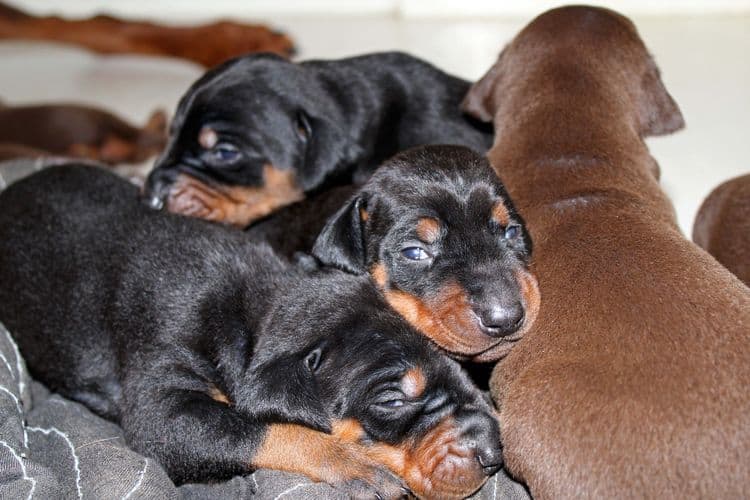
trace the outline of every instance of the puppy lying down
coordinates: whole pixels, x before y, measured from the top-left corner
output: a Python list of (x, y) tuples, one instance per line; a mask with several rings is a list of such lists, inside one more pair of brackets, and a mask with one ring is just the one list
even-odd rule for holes
[(407, 488), (420, 497), (463, 497), (475, 491), (501, 464), (500, 438), (493, 411), (454, 362), (440, 355), (427, 340), (390, 309), (367, 277), (335, 271), (305, 274), (278, 260), (267, 247), (249, 243), (241, 233), (197, 220), (155, 212), (139, 203), (137, 188), (111, 174), (89, 167), (73, 165), (48, 169), (12, 185), (0, 197), (0, 318), (14, 335), (33, 375), (51, 388), (120, 424), (131, 447), (157, 460), (175, 482), (217, 480), (263, 467), (298, 472), (357, 496), (399, 497)]
[(369, 274), (390, 305), (416, 328), (454, 358), (482, 362), (495, 361), (504, 356), (531, 327), (538, 313), (540, 297), (536, 280), (527, 268), (531, 253), (531, 240), (503, 185), (484, 157), (464, 146), (430, 145), (410, 149), (386, 160), (357, 192), (338, 188), (289, 206), (246, 230), (247, 237), (265, 240), (279, 253), (290, 256), (299, 251), (312, 253), (319, 264), (359, 274)]

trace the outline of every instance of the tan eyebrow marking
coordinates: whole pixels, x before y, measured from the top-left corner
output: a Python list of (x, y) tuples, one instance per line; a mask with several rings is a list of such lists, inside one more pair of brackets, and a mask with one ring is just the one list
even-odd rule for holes
[(438, 220), (432, 217), (422, 217), (417, 221), (416, 232), (418, 237), (423, 241), (427, 243), (433, 243), (439, 238), (441, 228), (440, 223)]
[(218, 140), (218, 134), (211, 128), (207, 126), (203, 126), (200, 130), (199, 134), (198, 139), (199, 144), (205, 149), (211, 149), (217, 144)]
[(424, 373), (420, 367), (413, 367), (405, 373), (401, 381), (401, 388), (405, 395), (411, 398), (417, 398), (422, 395), (426, 387), (426, 379)]
[(503, 200), (499, 200), (493, 207), (492, 212), (492, 217), (499, 225), (503, 227), (507, 226), (510, 222), (510, 214), (508, 209)]

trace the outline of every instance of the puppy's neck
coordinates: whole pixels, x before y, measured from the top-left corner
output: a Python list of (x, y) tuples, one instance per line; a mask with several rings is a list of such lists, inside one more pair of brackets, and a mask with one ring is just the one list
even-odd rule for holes
[(510, 187), (511, 195), (522, 213), (532, 207), (555, 210), (562, 208), (588, 208), (611, 195), (631, 198), (651, 204), (661, 213), (673, 213), (671, 206), (658, 185), (658, 167), (639, 133), (637, 117), (633, 109), (631, 96), (609, 76), (600, 76), (590, 69), (569, 64), (563, 67), (555, 63), (554, 78), (549, 78), (551, 62), (526, 72), (524, 82), (505, 82), (506, 93), (499, 93), (501, 101), (495, 119), (497, 139), (488, 156), (501, 178)]

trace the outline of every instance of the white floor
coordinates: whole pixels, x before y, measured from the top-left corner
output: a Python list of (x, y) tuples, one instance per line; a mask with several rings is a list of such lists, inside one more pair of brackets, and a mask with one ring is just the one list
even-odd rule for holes
[[(683, 110), (688, 128), (670, 137), (650, 139), (649, 144), (662, 169), (662, 184), (674, 201), (681, 227), (689, 236), (696, 209), (709, 191), (721, 181), (750, 171), (750, 15), (727, 17), (655, 17), (634, 19), (661, 68), (666, 85)], [(2, 42), (0, 46), (0, 98), (12, 103), (65, 100), (72, 100), (102, 105), (136, 122), (142, 122), (154, 107), (163, 107), (172, 110), (181, 94), (203, 70), (190, 64), (172, 60), (124, 56), (100, 57), (72, 48), (36, 43)], [(503, 44), (528, 22), (530, 18), (507, 20), (406, 20), (391, 16), (343, 18), (277, 18), (266, 21), (294, 36), (300, 50), (299, 58), (334, 58), (366, 52), (396, 49), (412, 52), (455, 74), (475, 80), (490, 66)]]

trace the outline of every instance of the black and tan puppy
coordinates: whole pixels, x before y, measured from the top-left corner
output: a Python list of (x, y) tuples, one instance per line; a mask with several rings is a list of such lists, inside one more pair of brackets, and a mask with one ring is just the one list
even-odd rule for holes
[(146, 182), (145, 195), (152, 206), (183, 214), (245, 227), (251, 222), (324, 186), (364, 180), (379, 163), (397, 152), (413, 146), (445, 143), (460, 144), (485, 152), (492, 143), (491, 126), (482, 128), (461, 113), (459, 104), (469, 87), (469, 83), (449, 75), (421, 60), (405, 54), (392, 52), (374, 54), (338, 60), (294, 63), (273, 55), (252, 55), (233, 60), (209, 72), (193, 84), (181, 101), (171, 126), (169, 145)]
[(389, 308), (369, 278), (333, 270), (309, 276), (287, 266), (265, 246), (254, 245), (240, 232), (198, 220), (156, 212), (139, 203), (137, 188), (107, 172), (88, 167), (70, 166), (48, 169), (10, 186), (0, 197), (0, 318), (15, 336), (32, 374), (51, 388), (120, 423), (132, 448), (157, 459), (176, 482), (212, 480), (262, 467), (292, 471), (345, 488), (355, 496), (397, 497), (403, 493), (402, 480), (417, 496), (435, 498), (465, 497), (476, 489), (500, 466), (501, 453), (498, 427), (490, 407), (457, 366)]
[[(389, 303), (415, 327), (454, 357), (476, 361), (492, 361), (504, 356), (532, 325), (537, 313), (540, 299), (536, 280), (526, 267), (532, 247), (523, 224), (503, 186), (485, 158), (467, 148), (459, 146), (423, 146), (398, 154), (378, 168), (369, 181), (333, 214), (316, 239), (311, 252), (320, 263), (355, 273), (369, 273)], [(289, 254), (291, 250), (310, 251), (310, 247), (292, 248), (296, 244), (309, 245), (323, 223), (319, 220), (349, 193), (345, 187), (286, 208), (247, 230), (251, 237), (264, 239)]]

